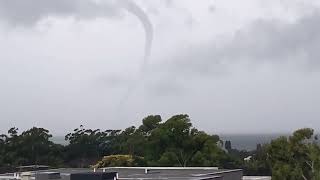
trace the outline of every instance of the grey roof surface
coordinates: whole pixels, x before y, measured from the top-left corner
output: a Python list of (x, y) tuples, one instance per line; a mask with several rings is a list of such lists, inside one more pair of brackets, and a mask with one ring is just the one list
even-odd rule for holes
[(243, 171), (239, 169), (233, 170), (226, 170), (204, 169), (153, 169), (149, 170), (147, 174), (146, 174), (144, 169), (130, 169), (120, 168), (122, 169), (114, 168), (109, 168), (104, 171), (109, 172), (118, 172), (119, 174), (119, 179), (173, 179), (171, 180), (180, 179), (192, 180), (211, 179), (218, 179), (225, 173), (241, 171)]
[[(209, 168), (194, 168), (196, 169), (188, 168), (185, 169), (181, 168), (176, 169), (172, 168), (165, 169), (167, 168), (148, 168), (147, 174), (145, 168), (106, 168), (104, 169), (97, 169), (96, 172), (118, 172), (119, 179), (127, 180), (131, 179), (132, 180), (137, 179), (137, 180), (141, 179), (146, 180), (161, 180), (165, 179), (178, 180), (186, 179), (184, 180), (200, 180), (213, 179), (220, 180), (225, 174), (232, 173), (242, 172), (242, 169), (228, 170)], [(57, 172), (63, 175), (68, 175), (76, 173), (80, 173), (93, 172), (93, 169), (81, 168), (60, 168), (62, 169), (57, 169), (41, 170), (36, 172)]]

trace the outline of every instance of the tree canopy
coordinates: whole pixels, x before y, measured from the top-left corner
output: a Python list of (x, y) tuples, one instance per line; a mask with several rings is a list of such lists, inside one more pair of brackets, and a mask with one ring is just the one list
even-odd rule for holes
[(251, 151), (237, 150), (232, 147), (232, 142), (228, 140), (224, 143), (218, 135), (209, 134), (194, 127), (189, 116), (185, 114), (175, 115), (164, 121), (160, 115), (151, 115), (144, 118), (139, 126), (131, 126), (122, 130), (116, 130), (108, 129), (104, 130), (96, 129), (87, 129), (82, 125), (66, 135), (65, 140), (69, 143), (65, 145), (56, 144), (51, 141), (52, 136), (47, 129), (34, 127), (20, 133), (18, 128), (13, 127), (5, 134), (0, 135), (0, 172), (6, 172), (15, 167), (22, 165), (41, 164), (48, 165), (52, 167), (87, 167), (124, 166), (178, 166), (182, 167), (191, 166), (216, 166), (222, 168), (243, 168), (246, 175), (271, 175), (274, 180), (320, 180), (320, 148), (317, 135), (315, 135), (313, 129), (306, 128), (297, 130), (290, 136), (284, 136), (273, 140), (268, 144), (257, 144), (256, 150)]

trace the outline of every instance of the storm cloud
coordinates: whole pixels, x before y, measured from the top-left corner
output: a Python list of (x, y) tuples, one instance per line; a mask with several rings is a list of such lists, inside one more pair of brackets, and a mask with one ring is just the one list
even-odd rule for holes
[(302, 71), (308, 71), (311, 69), (318, 68), (320, 64), (320, 53), (319, 49), (320, 35), (320, 14), (317, 13), (309, 15), (291, 23), (274, 20), (256, 20), (248, 27), (236, 31), (232, 37), (224, 41), (217, 41), (214, 39), (208, 42), (195, 46), (189, 47), (175, 54), (168, 61), (170, 65), (165, 64), (163, 69), (170, 69), (175, 72), (181, 72), (188, 75), (193, 76), (195, 72), (202, 73), (216, 73), (223, 74), (228, 66), (239, 63), (247, 63), (257, 65), (266, 63), (273, 64), (283, 64), (296, 65)]
[[(205, 0), (201, 1), (187, 0), (164, 1), (160, 0), (151, 1), (139, 0), (135, 1), (149, 16), (152, 21), (154, 31), (152, 58), (145, 73), (144, 81), (136, 89), (120, 112), (115, 109), (118, 103), (126, 93), (128, 84), (136, 82), (135, 76), (139, 73), (145, 47), (145, 33), (138, 18), (128, 14), (113, 1), (57, 0), (34, 0), (32, 5), (30, 1), (0, 0), (0, 86), (0, 107), (1, 133), (13, 126), (24, 128), (39, 126), (47, 128), (55, 134), (63, 134), (82, 124), (89, 128), (123, 128), (140, 123), (142, 118), (150, 114), (159, 114), (166, 118), (177, 113), (188, 113), (196, 127), (214, 133), (286, 133), (302, 127), (312, 127), (319, 131), (320, 87), (319, 54), (320, 34), (319, 11), (320, 3), (300, 0), (286, 1), (269, 0), (217, 1)], [(51, 25), (46, 27), (41, 21), (48, 18)], [(186, 23), (191, 16), (193, 23)], [(15, 26), (23, 26), (27, 28), (11, 28)]]
[(41, 20), (53, 16), (61, 17), (72, 16), (78, 18), (90, 18), (88, 19), (104, 16), (116, 16), (118, 7), (116, 6), (115, 1), (104, 1), (82, 0), (53, 0), (55, 1), (47, 0), (33, 0), (29, 1), (11, 0), (0, 0), (0, 18), (6, 22), (11, 25), (24, 25), (26, 26), (35, 24)]

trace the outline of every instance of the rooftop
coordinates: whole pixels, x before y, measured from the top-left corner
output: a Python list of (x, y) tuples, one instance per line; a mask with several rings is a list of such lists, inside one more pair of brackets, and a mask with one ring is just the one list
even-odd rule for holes
[(106, 168), (102, 169), (103, 171), (108, 172), (118, 172), (119, 174), (119, 179), (173, 179), (171, 180), (180, 179), (192, 180), (209, 179), (219, 179), (225, 175), (223, 174), (232, 173), (240, 173), (242, 178), (242, 170), (238, 169), (234, 170), (220, 170), (216, 168), (197, 167), (195, 168), (185, 168), (163, 167), (150, 167), (152, 168), (148, 167), (146, 168)]
[[(94, 172), (98, 173), (117, 173), (117, 179), (121, 180), (142, 180), (160, 180), (164, 179), (179, 180), (205, 180), (209, 179), (218, 180), (242, 180), (242, 169), (225, 170), (227, 169), (220, 169), (213, 167), (189, 167), (185, 168), (177, 167), (109, 167), (111, 168), (93, 169), (69, 168), (42, 170), (37, 171), (31, 173), (33, 177), (42, 177), (34, 175), (53, 173), (60, 173), (62, 180), (65, 177), (69, 177), (75, 174), (81, 173), (84, 174), (94, 174)], [(17, 175), (18, 174), (5, 174), (0, 176), (0, 180), (18, 179), (21, 179), (21, 174)], [(36, 179), (38, 178), (31, 178)]]

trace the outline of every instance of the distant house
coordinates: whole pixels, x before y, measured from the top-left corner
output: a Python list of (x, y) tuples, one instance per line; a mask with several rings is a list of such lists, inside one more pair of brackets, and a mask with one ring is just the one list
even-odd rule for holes
[(244, 157), (244, 161), (248, 162), (251, 161), (252, 157), (253, 156), (249, 156), (245, 158)]

